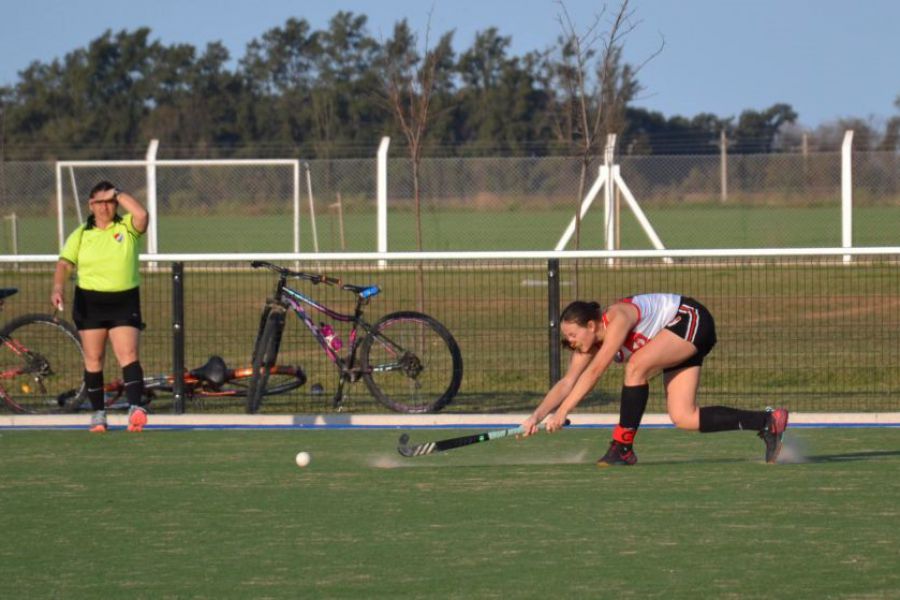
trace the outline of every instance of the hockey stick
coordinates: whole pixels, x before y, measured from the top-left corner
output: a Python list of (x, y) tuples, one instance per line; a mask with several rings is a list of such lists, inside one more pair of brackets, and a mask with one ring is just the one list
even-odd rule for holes
[[(470, 435), (423, 443), (412, 446), (408, 445), (409, 435), (404, 433), (399, 439), (398, 452), (405, 457), (421, 456), (474, 444), (522, 434), (526, 431), (522, 426), (518, 427), (484, 432)], [(570, 421), (566, 419), (564, 425), (570, 425)], [(541, 424), (540, 429), (544, 429), (545, 425)]]

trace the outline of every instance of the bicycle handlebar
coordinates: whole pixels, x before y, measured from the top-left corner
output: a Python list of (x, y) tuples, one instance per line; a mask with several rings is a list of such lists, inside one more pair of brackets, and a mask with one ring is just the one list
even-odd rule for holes
[(341, 279), (327, 276), (323, 274), (313, 274), (295, 271), (282, 267), (266, 261), (261, 261), (255, 260), (250, 263), (252, 268), (265, 268), (280, 274), (282, 276), (286, 277), (306, 280), (311, 282), (315, 285), (322, 283), (338, 286), (342, 285)]

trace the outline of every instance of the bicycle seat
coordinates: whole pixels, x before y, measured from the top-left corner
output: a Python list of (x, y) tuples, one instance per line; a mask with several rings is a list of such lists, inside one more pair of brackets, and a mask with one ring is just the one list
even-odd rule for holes
[(0, 300), (13, 295), (17, 293), (17, 288), (0, 288)]
[(228, 368), (224, 360), (216, 355), (212, 355), (204, 365), (196, 369), (190, 371), (191, 375), (199, 379), (207, 381), (215, 386), (220, 386), (226, 381)]
[(382, 291), (377, 285), (367, 286), (358, 286), (347, 284), (343, 285), (343, 290), (351, 291), (363, 298), (368, 298), (373, 297)]

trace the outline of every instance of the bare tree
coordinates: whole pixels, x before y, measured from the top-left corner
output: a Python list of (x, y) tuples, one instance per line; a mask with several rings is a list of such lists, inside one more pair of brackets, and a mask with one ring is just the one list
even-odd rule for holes
[[(425, 139), (432, 114), (432, 100), (437, 88), (443, 83), (439, 80), (441, 68), (447, 66), (446, 62), (452, 55), (451, 45), (452, 33), (445, 34), (433, 50), (429, 45), (431, 13), (429, 13), (424, 42), (424, 57), (420, 57), (415, 49), (417, 38), (409, 29), (404, 19), (395, 26), (394, 36), (386, 48), (384, 81), (386, 99), (398, 127), (406, 139), (408, 147), (412, 173), (416, 246), (417, 251), (423, 251), (421, 205), (420, 166)], [(419, 310), (424, 310), (424, 272), (420, 263), (418, 270), (417, 285), (417, 303)]]
[(645, 60), (636, 67), (623, 63), (622, 56), (625, 40), (641, 23), (634, 20), (634, 10), (629, 8), (629, 0), (622, 0), (616, 11), (603, 29), (606, 8), (580, 33), (563, 2), (558, 0), (560, 11), (557, 19), (562, 30), (561, 45), (561, 61), (556, 68), (556, 77), (564, 94), (555, 125), (558, 137), (571, 143), (577, 151), (581, 161), (576, 210), (575, 247), (579, 249), (581, 228), (580, 205), (585, 193), (590, 164), (602, 151), (607, 133), (621, 133), (625, 125), (625, 108), (641, 89), (636, 75), (649, 61), (662, 52), (664, 42)]
[(411, 164), (416, 230), (416, 247), (418, 251), (423, 250), (421, 220), (421, 192), (419, 170), (425, 138), (430, 120), (433, 116), (431, 112), (433, 95), (438, 84), (438, 72), (450, 50), (451, 33), (445, 34), (433, 50), (429, 45), (431, 14), (429, 14), (424, 43), (424, 59), (415, 51), (416, 36), (409, 31), (405, 21), (396, 24), (394, 37), (388, 46), (385, 64), (385, 91), (388, 105), (394, 116), (397, 125), (407, 142)]

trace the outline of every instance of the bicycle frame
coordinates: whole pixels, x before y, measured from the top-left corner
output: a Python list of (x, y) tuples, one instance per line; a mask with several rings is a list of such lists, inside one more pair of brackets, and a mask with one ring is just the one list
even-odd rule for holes
[[(310, 331), (326, 355), (342, 373), (352, 374), (355, 367), (356, 354), (362, 337), (357, 333), (360, 326), (368, 335), (372, 326), (362, 318), (363, 308), (368, 302), (368, 297), (357, 297), (356, 305), (352, 314), (347, 314), (336, 311), (299, 291), (282, 284), (279, 288), (278, 301), (293, 311)], [(344, 356), (330, 346), (325, 336), (303, 305), (309, 306), (333, 320), (352, 324), (348, 337), (348, 348)]]
[[(363, 339), (372, 331), (373, 327), (363, 317), (363, 307), (368, 304), (370, 298), (378, 294), (381, 290), (377, 286), (342, 288), (356, 293), (356, 303), (352, 313), (344, 313), (334, 310), (306, 294), (287, 285), (287, 276), (280, 272), (273, 296), (274, 301), (270, 301), (261, 319), (259, 333), (260, 337), (273, 303), (285, 309), (289, 309), (297, 316), (310, 332), (325, 354), (339, 371), (339, 383), (332, 402), (334, 407), (339, 407), (343, 400), (343, 388), (346, 383), (353, 383), (359, 380), (362, 375), (357, 365), (357, 352)], [(329, 344), (321, 330), (305, 307), (309, 307), (335, 321), (352, 324), (348, 337), (348, 347), (343, 356)], [(341, 281), (324, 276), (313, 276), (308, 279), (314, 284), (323, 283), (341, 286)], [(364, 334), (359, 335), (361, 327)]]

